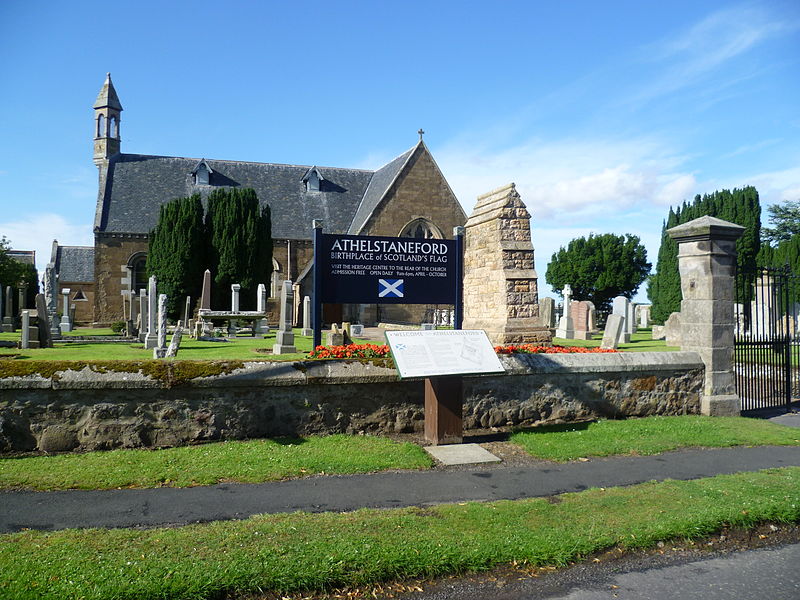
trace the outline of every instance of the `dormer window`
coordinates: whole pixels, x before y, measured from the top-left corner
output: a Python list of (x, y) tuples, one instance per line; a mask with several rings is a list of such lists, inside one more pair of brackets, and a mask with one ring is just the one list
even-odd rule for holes
[(194, 185), (210, 185), (210, 176), (213, 172), (213, 171), (205, 160), (206, 159), (202, 159), (191, 172), (194, 178)]
[(306, 192), (319, 192), (321, 189), (321, 183), (324, 179), (317, 167), (311, 167), (306, 173), (303, 178)]

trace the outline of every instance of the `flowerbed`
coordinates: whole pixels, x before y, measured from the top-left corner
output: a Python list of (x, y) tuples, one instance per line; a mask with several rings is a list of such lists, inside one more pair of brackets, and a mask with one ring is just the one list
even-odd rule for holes
[(618, 350), (610, 349), (604, 349), (597, 347), (585, 347), (563, 346), (555, 345), (549, 346), (545, 346), (529, 344), (522, 344), (520, 345), (496, 346), (494, 351), (498, 354), (514, 354), (519, 353), (524, 354), (545, 353), (549, 354), (572, 353), (614, 353)]
[[(309, 353), (308, 358), (313, 359), (332, 359), (361, 358), (365, 359), (382, 358), (390, 356), (389, 345), (363, 344), (350, 344), (348, 345), (327, 346), (321, 345)], [(554, 345), (550, 346), (545, 346), (529, 344), (498, 346), (494, 347), (496, 354), (512, 354), (519, 353), (523, 354), (546, 353), (550, 354), (571, 353), (601, 353), (618, 352), (615, 350), (609, 349), (563, 346)]]
[(312, 359), (332, 359), (355, 358), (363, 358), (367, 359), (376, 358), (382, 358), (386, 357), (390, 354), (388, 345), (362, 344), (350, 344), (348, 345), (326, 346), (322, 345), (318, 346), (310, 352), (308, 357)]

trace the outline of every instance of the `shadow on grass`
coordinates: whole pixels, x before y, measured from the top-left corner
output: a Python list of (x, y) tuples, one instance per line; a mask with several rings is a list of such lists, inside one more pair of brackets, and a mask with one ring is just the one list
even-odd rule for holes
[(561, 432), (582, 431), (587, 429), (595, 420), (581, 422), (547, 425), (514, 429), (513, 433), (524, 433), (543, 434)]

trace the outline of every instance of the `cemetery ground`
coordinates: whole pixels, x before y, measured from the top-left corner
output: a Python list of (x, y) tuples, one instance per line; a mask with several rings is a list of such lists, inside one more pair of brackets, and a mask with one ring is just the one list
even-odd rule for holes
[[(231, 599), (337, 597), (390, 597), (395, 591), (425, 586), (430, 578), (502, 568), (521, 576), (535, 575), (582, 560), (598, 560), (628, 552), (691, 544), (732, 528), (757, 531), (757, 540), (794, 530), (800, 521), (800, 467), (787, 467), (683, 481), (668, 480), (623, 487), (598, 488), (535, 499), (489, 502), (467, 502), (397, 509), (363, 509), (345, 513), (264, 514), (239, 521), (221, 521), (176, 527), (26, 531), (0, 535), (0, 598), (138, 598)], [(328, 475), (401, 469), (440, 470), (419, 446), (419, 437), (333, 436), (294, 439), (238, 441), (156, 450), (122, 450), (38, 456), (22, 455), (0, 459), (0, 490), (102, 489), (192, 486), (234, 482), (260, 482), (312, 476), (323, 486)], [(497, 434), (489, 446), (503, 449), (509, 461), (590, 461), (599, 456), (652, 454), (687, 447), (800, 445), (800, 430), (753, 419), (686, 416), (604, 421), (545, 427)], [(150, 359), (150, 353), (134, 344), (87, 344), (62, 344), (50, 350), (26, 350), (11, 360)], [(273, 339), (241, 338), (234, 343), (184, 341), (178, 359), (272, 359), (253, 350), (272, 347)], [(668, 350), (643, 330), (622, 350)], [(296, 334), (298, 349), (311, 350), (311, 341)], [(562, 344), (599, 345), (599, 341), (555, 340)], [(2, 334), (0, 340), (18, 339), (18, 334)], [(0, 348), (7, 355), (21, 353), (18, 349)], [(297, 361), (304, 352), (280, 358)]]

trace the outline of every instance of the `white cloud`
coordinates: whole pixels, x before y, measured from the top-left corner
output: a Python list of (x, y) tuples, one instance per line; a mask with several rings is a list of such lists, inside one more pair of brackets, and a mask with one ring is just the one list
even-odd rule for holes
[(94, 243), (91, 225), (70, 223), (63, 215), (49, 213), (41, 214), (29, 214), (21, 219), (0, 222), (0, 236), (5, 236), (11, 243), (11, 247), (15, 249), (36, 251), (36, 266), (41, 276), (50, 258), (53, 239), (57, 239), (60, 245), (92, 246)]

